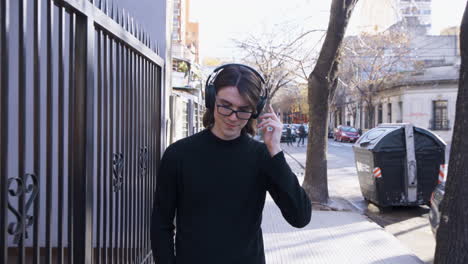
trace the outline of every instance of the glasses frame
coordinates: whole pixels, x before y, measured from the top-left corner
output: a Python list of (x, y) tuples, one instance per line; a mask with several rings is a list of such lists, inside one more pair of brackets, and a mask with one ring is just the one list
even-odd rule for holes
[[(241, 120), (250, 120), (254, 112), (253, 111), (249, 112), (251, 111), (234, 110), (231, 108), (227, 106), (220, 104), (216, 104), (217, 107), (217, 111), (219, 114), (227, 117), (233, 115), (231, 114), (235, 113), (236, 117)], [(220, 107), (227, 109), (231, 111), (230, 113), (226, 115), (227, 114), (222, 114), (219, 110)], [(239, 113), (248, 113), (250, 114), (249, 118), (245, 119), (246, 118), (240, 118), (238, 114)]]

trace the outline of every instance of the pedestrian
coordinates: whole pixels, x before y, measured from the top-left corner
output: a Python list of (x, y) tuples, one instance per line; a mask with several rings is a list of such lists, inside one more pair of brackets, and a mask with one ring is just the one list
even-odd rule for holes
[[(298, 228), (303, 227), (309, 223), (311, 215), (311, 202), (286, 161), (280, 143), (283, 125), (270, 105), (269, 112), (259, 116), (268, 95), (266, 90), (261, 97), (264, 83), (262, 76), (253, 69), (245, 65), (229, 64), (216, 68), (207, 80), (205, 90), (206, 112), (203, 118), (204, 130), (189, 137), (180, 140), (169, 146), (163, 155), (158, 172), (151, 224), (151, 243), (153, 254), (157, 263), (175, 263), (180, 264), (197, 263), (210, 264), (229, 263), (258, 264), (265, 263), (265, 258), (261, 225), (262, 213), (267, 191), (280, 209), (285, 220), (291, 225)], [(257, 129), (264, 132), (264, 143), (251, 139)]]
[(287, 146), (293, 146), (293, 141), (291, 127), (289, 124), (286, 129), (286, 138)]
[(297, 146), (299, 147), (299, 146), (302, 141), (302, 146), (304, 146), (304, 142), (306, 134), (305, 131), (305, 126), (302, 124), (301, 124), (298, 129), (298, 133), (299, 139)]

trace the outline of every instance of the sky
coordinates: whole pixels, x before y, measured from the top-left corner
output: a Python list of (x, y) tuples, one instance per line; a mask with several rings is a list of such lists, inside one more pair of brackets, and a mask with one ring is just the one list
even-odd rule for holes
[[(209, 57), (217, 57), (226, 58), (236, 62), (240, 59), (232, 39), (244, 40), (250, 35), (257, 36), (266, 32), (283, 32), (289, 28), (292, 30), (305, 31), (313, 29), (327, 29), (331, 0), (290, 0), (286, 1), (276, 0), (215, 0), (191, 0), (190, 5), (191, 12), (190, 19), (199, 22), (200, 53), (202, 58)], [(438, 34), (441, 29), (451, 26), (457, 27), (460, 23), (467, 0), (432, 0), (432, 34)], [(348, 29), (348, 35), (354, 31), (352, 20)], [(317, 38), (324, 33), (317, 32)]]

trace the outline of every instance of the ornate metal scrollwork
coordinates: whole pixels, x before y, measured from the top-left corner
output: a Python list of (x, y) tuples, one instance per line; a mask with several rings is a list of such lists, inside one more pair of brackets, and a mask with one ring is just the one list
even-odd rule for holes
[(120, 191), (123, 183), (123, 175), (122, 175), (124, 163), (124, 157), (122, 153), (114, 153), (113, 156), (113, 163), (112, 161), (113, 167), (113, 174), (112, 172), (113, 177), (113, 181), (112, 185), (113, 187), (113, 191), (116, 192)]
[[(15, 217), (17, 221), (9, 223), (8, 228), (8, 233), (14, 236), (14, 243), (19, 244), (19, 243), (23, 237), (23, 231), (26, 239), (28, 238), (28, 234), (27, 230), (33, 223), (35, 219), (33, 215), (28, 215), (28, 211), (32, 206), (37, 196), (38, 192), (38, 183), (36, 175), (27, 173), (29, 174), (25, 174), (23, 178), (17, 177), (8, 179), (8, 192), (10, 196), (18, 197), (18, 201), (25, 201), (27, 193), (31, 193), (25, 204), (23, 204), (24, 208), (23, 210), (19, 209), (22, 207), (16, 208), (12, 204), (8, 199), (8, 208)], [(32, 184), (27, 185), (28, 178), (31, 178)], [(14, 183), (16, 183), (16, 189), (13, 188)], [(25, 226), (23, 228), (23, 222)]]
[(147, 172), (148, 162), (148, 150), (146, 146), (140, 148), (139, 163), (140, 172), (140, 176), (143, 177), (145, 176)]

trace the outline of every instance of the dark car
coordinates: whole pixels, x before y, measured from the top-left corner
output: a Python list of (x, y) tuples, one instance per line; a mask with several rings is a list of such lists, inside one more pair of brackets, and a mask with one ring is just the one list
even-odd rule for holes
[(360, 135), (357, 129), (353, 127), (347, 126), (343, 126), (339, 125), (335, 130), (334, 135), (334, 140), (337, 141), (343, 142), (345, 141), (350, 142), (354, 142), (358, 140), (360, 136)]
[(436, 235), (440, 220), (440, 204), (443, 198), (445, 190), (445, 182), (441, 182), (443, 183), (438, 184), (432, 194), (430, 202), (430, 207), (429, 219), (434, 236), (437, 236)]

